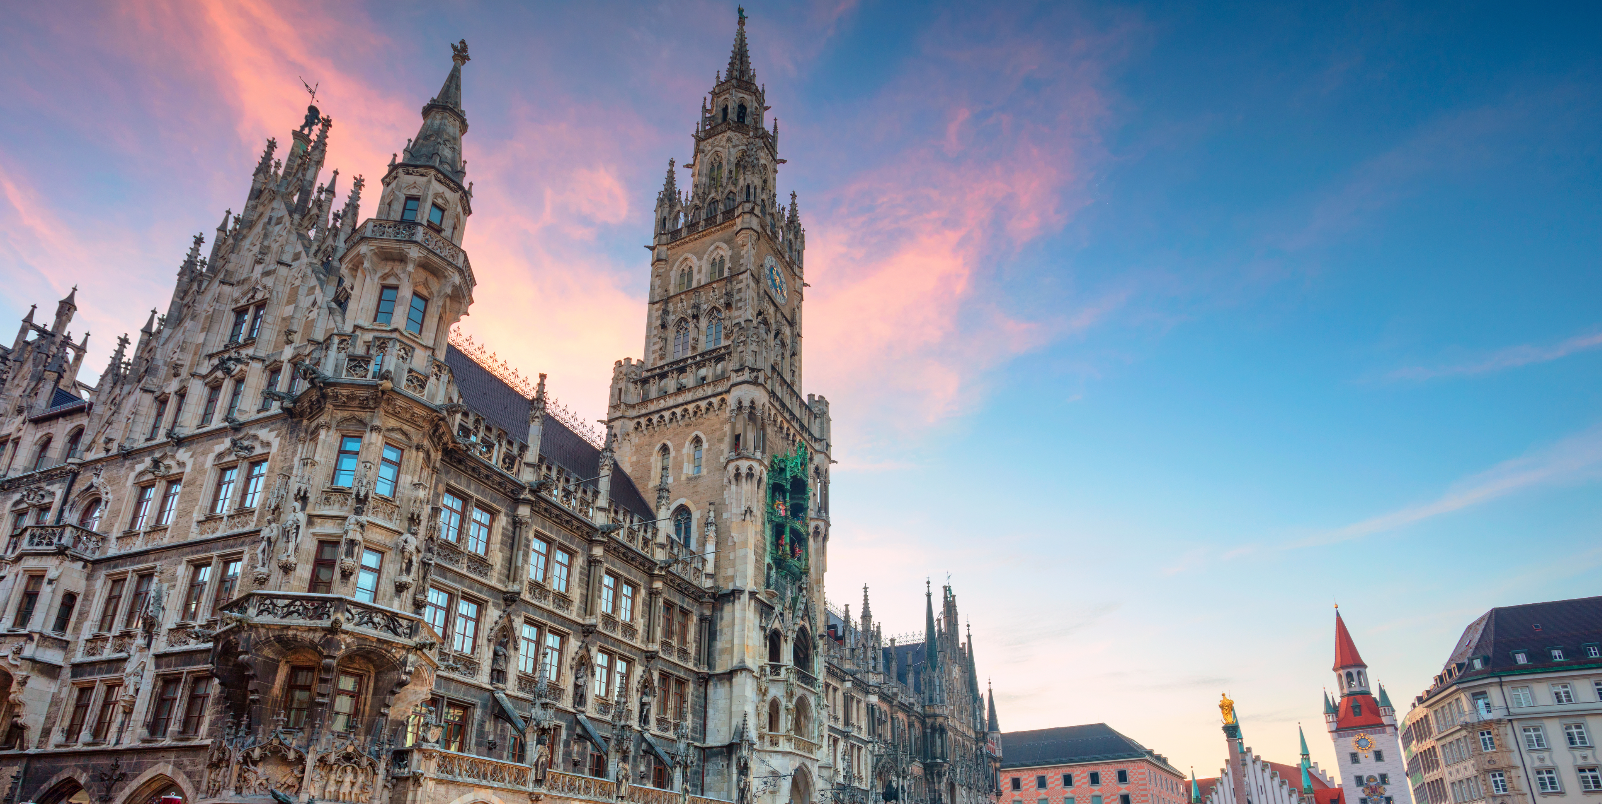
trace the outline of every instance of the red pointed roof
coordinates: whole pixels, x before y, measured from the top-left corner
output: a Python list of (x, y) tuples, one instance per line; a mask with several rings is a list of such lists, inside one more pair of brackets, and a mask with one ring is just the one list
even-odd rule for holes
[(1336, 615), (1335, 658), (1333, 672), (1345, 667), (1362, 666), (1367, 666), (1361, 657), (1338, 611)]

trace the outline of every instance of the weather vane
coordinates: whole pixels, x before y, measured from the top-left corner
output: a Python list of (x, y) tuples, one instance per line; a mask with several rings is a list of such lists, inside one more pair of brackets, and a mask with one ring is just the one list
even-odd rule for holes
[(309, 93), (311, 106), (316, 104), (316, 93), (320, 84), (310, 85), (305, 81), (305, 79), (298, 76), (302, 82), (306, 90)]

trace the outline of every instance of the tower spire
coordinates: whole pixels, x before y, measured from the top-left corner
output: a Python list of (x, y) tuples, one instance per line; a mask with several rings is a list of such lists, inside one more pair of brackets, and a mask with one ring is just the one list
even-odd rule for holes
[(1336, 615), (1335, 657), (1333, 671), (1349, 667), (1366, 667), (1344, 622), (1338, 609)]
[(452, 46), (453, 65), (440, 90), (422, 109), (423, 122), (417, 135), (406, 150), (402, 162), (406, 164), (435, 166), (460, 184), (465, 176), (465, 165), (462, 159), (462, 136), (469, 128), (462, 105), (462, 66), (470, 60), (465, 39)]
[(1300, 724), (1299, 726), (1300, 750), (1300, 766), (1302, 781), (1302, 793), (1307, 796), (1312, 796), (1313, 790), (1310, 775), (1310, 761), (1309, 750)]
[(728, 65), (723, 80), (740, 80), (750, 82), (755, 81), (755, 74), (752, 70), (746, 37), (745, 28), (746, 17), (743, 7), (738, 7), (738, 25)]

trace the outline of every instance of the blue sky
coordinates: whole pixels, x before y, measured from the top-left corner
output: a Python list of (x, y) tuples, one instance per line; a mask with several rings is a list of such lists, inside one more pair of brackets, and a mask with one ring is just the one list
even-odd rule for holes
[[(1237, 699), (1251, 746), (1279, 761), (1295, 760), (1297, 721), (1318, 735), (1337, 601), (1375, 675), (1401, 707), (1430, 681), (1463, 625), (1491, 606), (1600, 593), (1600, 99), (1598, 5), (1390, 4), (914, 4), (843, 1), (747, 5), (754, 63), (781, 128), (782, 191), (797, 189), (809, 235), (805, 390), (831, 398), (837, 444), (829, 593), (856, 608), (865, 581), (889, 632), (918, 629), (923, 579), (952, 580), (1009, 729), (1103, 721), (1210, 776), (1224, 758), (1214, 703), (1225, 689)], [(549, 372), (558, 396), (591, 419), (600, 414), (612, 360), (639, 352), (650, 208), (669, 158), (687, 159), (698, 99), (727, 60), (734, 10), (721, 4), (337, 7), (179, 2), (20, 11), (0, 35), (0, 63), (17, 84), (0, 102), (0, 310), (50, 305), (76, 282), (98, 370), (115, 339), (165, 300), (189, 238), (241, 202), (262, 141), (300, 123), (305, 75), (335, 121), (330, 167), (374, 176), (417, 126), (417, 111), (450, 66), (445, 42), (468, 38), (474, 59), (465, 70), (469, 173), (478, 186), (466, 242), (481, 286), (465, 329), (526, 373)]]

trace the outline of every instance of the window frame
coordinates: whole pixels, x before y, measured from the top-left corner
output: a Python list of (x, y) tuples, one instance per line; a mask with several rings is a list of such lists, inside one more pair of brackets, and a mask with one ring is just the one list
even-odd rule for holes
[(427, 322), (427, 315), (429, 300), (427, 296), (414, 291), (408, 306), (407, 315), (403, 330), (421, 338), (425, 326)]
[(126, 595), (126, 587), (130, 576), (122, 575), (106, 579), (106, 591), (101, 606), (101, 614), (97, 622), (98, 627), (96, 633), (111, 633), (115, 631), (118, 615)]
[[(330, 715), (329, 722), (331, 731), (348, 734), (360, 727), (363, 711), (363, 705), (369, 685), (368, 675), (348, 668), (337, 668), (331, 687), (329, 705)], [(342, 683), (347, 678), (356, 680), (355, 691), (342, 689)], [(340, 701), (349, 701), (350, 711), (340, 711)], [(340, 728), (339, 723), (340, 718), (345, 718), (345, 728)]]
[(192, 736), (200, 734), (203, 730), (206, 718), (206, 705), (213, 693), (212, 684), (213, 678), (207, 673), (196, 673), (191, 676), (186, 693), (179, 726), (179, 736)]
[[(452, 623), (453, 632), (450, 642), (453, 652), (468, 655), (476, 654), (479, 626), (485, 609), (483, 602), (458, 594), (456, 598), (456, 604), (453, 608)], [(471, 613), (464, 611), (464, 607), (471, 607)]]
[(400, 477), (401, 463), (405, 454), (402, 448), (387, 442), (381, 445), (380, 459), (375, 476), (375, 493), (394, 500)]
[(399, 286), (393, 285), (386, 285), (381, 287), (373, 318), (375, 325), (386, 326), (393, 326), (394, 311), (399, 298)]
[(23, 575), (22, 591), (13, 615), (11, 627), (14, 630), (25, 630), (29, 627), (38, 607), (39, 600), (42, 595), (45, 578), (45, 572), (30, 572)]
[[(285, 728), (299, 730), (305, 726), (317, 688), (317, 669), (315, 665), (291, 664), (287, 668), (282, 706)], [(303, 683), (298, 680), (300, 673), (304, 673), (307, 680)], [(298, 692), (305, 692), (304, 700), (296, 696)]]
[(418, 213), (421, 206), (421, 196), (404, 196), (401, 210), (399, 220), (405, 222), (418, 222)]
[(240, 466), (236, 463), (231, 465), (219, 467), (217, 477), (214, 483), (214, 490), (208, 511), (210, 516), (220, 516), (228, 513), (233, 497), (234, 489), (238, 479)]
[(134, 531), (143, 530), (149, 518), (150, 505), (154, 497), (156, 483), (152, 481), (138, 486), (135, 489), (129, 529)]
[[(354, 599), (376, 605), (384, 555), (381, 551), (364, 546), (362, 550), (356, 576), (355, 590), (352, 595)], [(371, 578), (370, 587), (364, 587), (364, 581)], [(370, 557), (374, 559), (370, 567), (369, 561)]]
[(362, 436), (339, 432), (331, 486), (348, 489), (353, 487), (363, 441)]
[(150, 710), (145, 725), (147, 734), (156, 739), (164, 739), (171, 729), (173, 716), (181, 696), (184, 678), (184, 674), (172, 674), (158, 677), (152, 687), (152, 694)]
[(202, 605), (207, 598), (206, 592), (211, 585), (211, 575), (213, 562), (209, 561), (203, 563), (190, 563), (189, 580), (179, 612), (179, 622), (193, 623), (200, 621)]
[(155, 571), (136, 573), (132, 577), (134, 584), (128, 597), (128, 603), (123, 618), (123, 630), (134, 628), (138, 623), (134, 621), (148, 604), (149, 597), (154, 585)]
[[(340, 540), (318, 540), (315, 546), (314, 559), (312, 563), (307, 590), (308, 594), (333, 594), (334, 577), (338, 566)], [(327, 579), (319, 578), (320, 570), (327, 570)], [(324, 552), (325, 547), (331, 548), (332, 554), (326, 556)], [(320, 591), (319, 586), (326, 587)]]
[(221, 396), (222, 382), (206, 385), (207, 390), (199, 425), (203, 427), (212, 424)]

